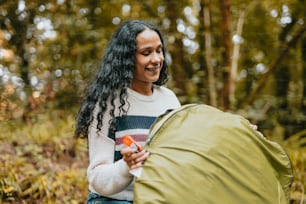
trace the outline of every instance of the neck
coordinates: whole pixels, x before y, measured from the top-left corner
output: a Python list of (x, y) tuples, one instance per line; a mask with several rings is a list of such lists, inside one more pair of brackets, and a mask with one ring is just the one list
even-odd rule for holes
[(131, 89), (143, 95), (148, 95), (148, 96), (153, 94), (153, 85), (151, 84), (137, 84), (132, 82), (130, 86)]

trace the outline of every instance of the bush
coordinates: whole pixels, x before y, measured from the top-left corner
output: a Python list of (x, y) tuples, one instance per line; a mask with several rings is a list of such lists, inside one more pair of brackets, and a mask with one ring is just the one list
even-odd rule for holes
[(86, 173), (87, 163), (87, 150), (86, 141), (73, 139), (73, 126), (74, 120), (72, 116), (62, 117), (51, 117), (56, 119), (51, 119), (49, 115), (42, 115), (36, 123), (30, 126), (25, 125), (20, 122), (11, 122), (1, 123), (0, 127), (2, 131), (0, 146), (1, 159), (0, 182), (0, 197), (3, 203), (60, 203), (84, 203), (88, 194), (87, 187)]

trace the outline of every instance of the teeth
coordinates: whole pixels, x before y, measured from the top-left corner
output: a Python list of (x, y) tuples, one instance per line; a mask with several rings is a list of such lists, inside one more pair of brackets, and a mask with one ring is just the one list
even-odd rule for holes
[(157, 68), (148, 68), (148, 70), (153, 71), (157, 70)]

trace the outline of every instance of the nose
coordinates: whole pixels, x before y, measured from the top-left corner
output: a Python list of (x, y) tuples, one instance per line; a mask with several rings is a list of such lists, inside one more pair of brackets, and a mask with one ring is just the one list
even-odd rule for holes
[(163, 61), (163, 55), (160, 53), (154, 52), (151, 59), (152, 63), (156, 64), (159, 63)]

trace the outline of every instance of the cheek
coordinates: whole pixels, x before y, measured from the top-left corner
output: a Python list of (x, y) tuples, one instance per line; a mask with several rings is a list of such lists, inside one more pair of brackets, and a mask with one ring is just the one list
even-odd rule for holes
[(149, 62), (148, 58), (147, 58), (143, 56), (139, 56), (141, 57), (137, 57), (136, 60), (136, 67), (141, 68), (146, 67)]
[(137, 77), (141, 75), (142, 75), (143, 71), (144, 73), (145, 66), (142, 62), (138, 61), (136, 61), (136, 63), (134, 73), (135, 77)]
[(161, 61), (164, 62), (165, 58), (163, 54), (161, 54), (160, 57)]
[(164, 60), (165, 58), (165, 57), (162, 53), (161, 55), (161, 59)]

